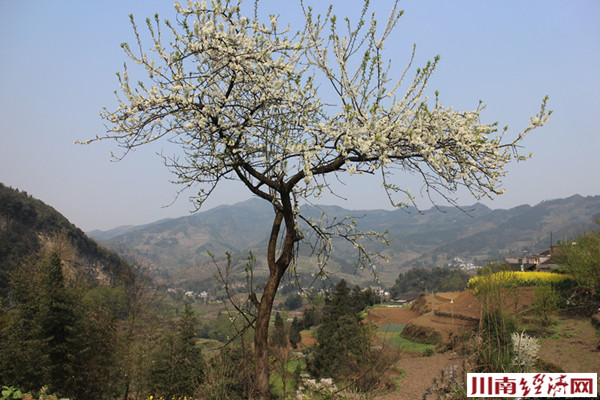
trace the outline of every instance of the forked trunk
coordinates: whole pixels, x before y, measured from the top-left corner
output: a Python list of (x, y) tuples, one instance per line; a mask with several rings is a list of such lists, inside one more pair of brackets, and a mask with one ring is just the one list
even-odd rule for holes
[[(290, 211), (284, 216), (284, 212), (276, 211), (268, 247), (267, 257), (269, 269), (269, 277), (263, 291), (262, 297), (257, 305), (258, 309), (255, 324), (254, 352), (255, 356), (255, 370), (252, 396), (256, 399), (273, 399), (269, 385), (269, 343), (268, 339), (269, 323), (274, 300), (281, 279), (292, 261), (294, 253), (294, 243), (300, 239), (296, 234), (291, 207), (286, 207), (289, 203), (284, 201), (284, 209)], [(277, 239), (280, 231), (281, 225), (285, 219), (286, 232), (280, 255), (276, 260)]]

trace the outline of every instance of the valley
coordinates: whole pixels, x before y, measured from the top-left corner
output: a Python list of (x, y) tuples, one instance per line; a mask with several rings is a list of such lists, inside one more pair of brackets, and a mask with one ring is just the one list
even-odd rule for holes
[[(339, 240), (334, 242), (334, 250), (329, 261), (327, 270), (334, 280), (343, 279), (363, 287), (374, 285), (392, 286), (399, 273), (413, 267), (427, 267), (470, 266), (471, 272), (490, 261), (501, 261), (509, 255), (534, 254), (550, 249), (550, 245), (583, 232), (595, 229), (595, 219), (600, 218), (600, 196), (589, 197), (574, 196), (564, 199), (549, 200), (534, 206), (525, 205), (506, 210), (492, 210), (481, 204), (460, 207), (442, 207), (421, 211), (414, 209), (389, 211), (383, 210), (348, 210), (334, 206), (307, 207), (302, 211), (309, 217), (317, 218), (324, 214), (330, 220), (352, 216), (360, 230), (386, 232), (390, 246), (379, 243), (364, 242), (370, 252), (379, 252), (384, 258), (373, 257), (371, 270), (356, 269), (356, 253), (353, 247)], [(226, 252), (231, 254), (232, 279), (241, 283), (245, 282), (245, 267), (250, 251), (256, 260), (255, 271), (257, 278), (266, 277), (267, 271), (264, 262), (272, 212), (268, 203), (257, 198), (230, 206), (222, 206), (182, 218), (160, 221), (148, 225), (104, 232), (91, 232), (92, 237), (102, 238), (101, 243), (127, 257), (148, 267), (157, 278), (198, 292), (215, 288), (217, 284), (214, 280), (215, 264), (210, 256), (209, 251), (221, 267), (225, 266)], [(310, 246), (306, 243), (301, 243), (295, 268), (302, 286), (312, 283), (317, 270)]]
[[(327, 263), (327, 275), (319, 276), (310, 247), (299, 246), (294, 272), (283, 276), (271, 316), (269, 333), (272, 394), (283, 399), (299, 391), (316, 399), (323, 394), (311, 382), (318, 379), (345, 387), (338, 398), (351, 399), (363, 392), (377, 399), (463, 398), (465, 372), (514, 370), (510, 335), (521, 332), (539, 343), (535, 364), (527, 366), (527, 371), (599, 372), (599, 332), (592, 322), (600, 320), (593, 310), (600, 280), (593, 260), (558, 257), (548, 268), (553, 272), (513, 272), (518, 266), (503, 263), (504, 256), (518, 254), (531, 256), (551, 247), (565, 252), (599, 247), (596, 220), (600, 215), (600, 197), (575, 196), (508, 210), (491, 210), (483, 206), (420, 211), (346, 210), (339, 207), (306, 208), (306, 215), (340, 218), (352, 212), (360, 229), (388, 230), (389, 246), (366, 243), (368, 250), (386, 255), (365, 270), (356, 269), (354, 249), (342, 242), (334, 243), (336, 249)], [(257, 199), (180, 218), (92, 233), (102, 242), (94, 242), (53, 208), (23, 192), (2, 186), (0, 192), (0, 272), (5, 276), (0, 297), (0, 380), (28, 391), (28, 396), (44, 396), (41, 390), (87, 398), (92, 391), (102, 399), (131, 398), (147, 399), (176, 390), (193, 394), (199, 399), (228, 398), (245, 398), (250, 384), (255, 307), (247, 288), (260, 288), (267, 274), (265, 248), (271, 209)], [(86, 361), (77, 378), (63, 374), (76, 364), (42, 354), (55, 354), (61, 343), (72, 343), (70, 359)], [(62, 321), (70, 327), (57, 345), (46, 347), (48, 321)], [(576, 239), (577, 246), (559, 246), (565, 238)], [(502, 336), (502, 346), (494, 345), (493, 336)], [(62, 305), (57, 308), (43, 306), (53, 301)]]

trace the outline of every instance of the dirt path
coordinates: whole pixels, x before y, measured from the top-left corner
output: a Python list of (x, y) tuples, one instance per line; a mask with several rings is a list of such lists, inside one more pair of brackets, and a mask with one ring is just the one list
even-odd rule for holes
[(542, 340), (542, 345), (538, 355), (542, 359), (551, 362), (566, 372), (579, 372), (600, 373), (600, 352), (598, 349), (600, 338), (598, 332), (592, 325), (589, 318), (572, 318), (558, 317), (558, 323), (555, 327), (556, 333), (551, 337)]
[(395, 365), (406, 373), (403, 377), (397, 380), (397, 385), (399, 388), (397, 391), (376, 397), (377, 400), (421, 400), (424, 394), (433, 383), (433, 378), (437, 378), (441, 377), (441, 371), (455, 365), (460, 366), (460, 360), (453, 354), (449, 352), (442, 354), (437, 354), (431, 357), (407, 358), (402, 359)]

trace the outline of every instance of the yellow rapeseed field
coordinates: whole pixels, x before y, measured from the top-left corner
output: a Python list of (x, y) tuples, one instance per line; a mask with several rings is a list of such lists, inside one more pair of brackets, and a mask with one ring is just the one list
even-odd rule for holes
[(555, 284), (571, 279), (569, 275), (546, 272), (534, 272), (512, 271), (502, 271), (489, 275), (472, 277), (466, 286), (477, 294), (482, 285), (491, 285), (505, 287), (536, 286)]

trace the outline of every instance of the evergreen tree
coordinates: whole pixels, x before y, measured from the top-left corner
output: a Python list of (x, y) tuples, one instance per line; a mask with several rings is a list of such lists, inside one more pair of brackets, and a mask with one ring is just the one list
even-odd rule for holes
[(286, 347), (288, 342), (287, 333), (286, 335), (285, 325), (283, 319), (278, 311), (275, 315), (274, 325), (274, 329), (273, 333), (271, 337), (271, 342), (273, 346), (280, 347)]
[(420, 268), (413, 268), (406, 272), (399, 275), (390, 291), (394, 297), (407, 292), (419, 292), (427, 290), (436, 292), (441, 291), (445, 292), (452, 291), (461, 291), (465, 289), (468, 281), (470, 279), (470, 275), (464, 271), (457, 269), (452, 269), (436, 267), (429, 269), (418, 267)]
[(116, 374), (113, 367), (115, 353), (114, 349), (116, 330), (114, 319), (109, 318), (98, 309), (94, 312), (82, 302), (82, 291), (66, 285), (63, 276), (61, 260), (55, 252), (46, 256), (42, 255), (25, 264), (13, 274), (11, 281), (11, 298), (16, 304), (4, 318), (7, 323), (0, 336), (0, 381), (31, 392), (47, 385), (49, 390), (75, 399), (113, 399), (111, 391), (115, 388), (112, 379)]
[(350, 377), (358, 370), (357, 366), (366, 358), (369, 348), (369, 337), (367, 328), (362, 324), (358, 315), (358, 311), (351, 302), (350, 290), (343, 279), (336, 287), (333, 295), (326, 307), (323, 322), (317, 327), (316, 334), (318, 343), (307, 362), (308, 369), (311, 374), (318, 377), (330, 377), (335, 378)]
[(79, 322), (73, 293), (66, 288), (62, 272), (61, 259), (53, 253), (30, 265), (26, 265), (14, 274), (11, 282), (13, 297), (17, 304), (11, 315), (11, 321), (8, 330), (8, 351), (2, 353), (2, 357), (5, 361), (2, 374), (4, 379), (27, 390), (37, 390), (46, 384), (50, 391), (68, 395), (75, 395), (77, 386), (75, 382), (77, 354), (81, 346), (81, 326)]
[(83, 330), (80, 339), (82, 343), (77, 358), (77, 364), (78, 371), (75, 376), (79, 378), (77, 382), (78, 399), (114, 399), (118, 396), (120, 387), (122, 383), (120, 370), (122, 353), (120, 351), (116, 315), (112, 313), (101, 305), (94, 302), (85, 303), (82, 318)]
[(303, 329), (308, 329), (312, 327), (317, 325), (320, 321), (319, 313), (316, 307), (315, 306), (311, 306), (311, 307), (305, 309), (303, 313), (303, 319), (302, 326), (303, 324)]
[(295, 310), (301, 307), (303, 302), (302, 296), (296, 293), (293, 293), (287, 297), (284, 303), (288, 310)]
[(76, 373), (75, 365), (77, 361), (78, 333), (77, 318), (75, 314), (75, 305), (72, 299), (66, 291), (62, 271), (61, 260), (54, 252), (46, 262), (42, 274), (42, 279), (40, 289), (40, 310), (36, 317), (39, 330), (39, 339), (44, 350), (42, 352), (44, 360), (43, 372), (45, 380), (51, 392), (60, 392), (67, 391), (71, 393), (75, 388), (74, 377)]
[(200, 348), (196, 346), (196, 336), (197, 320), (190, 305), (186, 302), (182, 319), (177, 323), (174, 332), (168, 330), (164, 335), (159, 347), (153, 357), (153, 361), (149, 373), (150, 391), (156, 395), (161, 395), (165, 397), (192, 396), (202, 383), (206, 367), (204, 359)]
[(302, 325), (300, 321), (299, 321), (297, 317), (294, 317), (290, 328), (289, 339), (291, 345), (293, 349), (296, 349), (299, 342), (300, 343), (301, 341), (301, 335), (300, 333), (302, 329)]

